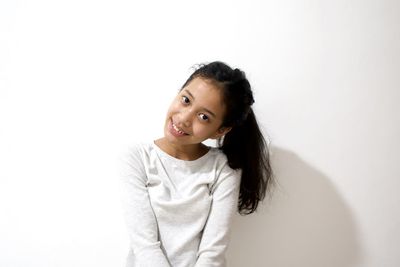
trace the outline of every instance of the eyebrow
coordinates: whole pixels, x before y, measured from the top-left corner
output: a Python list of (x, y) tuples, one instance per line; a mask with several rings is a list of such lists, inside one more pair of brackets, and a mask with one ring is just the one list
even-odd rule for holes
[[(211, 113), (209, 114), (216, 118), (216, 116), (213, 112), (206, 108), (203, 108), (206, 112)], [(195, 99), (195, 98), (192, 94), (188, 89), (185, 89), (185, 90), (190, 96), (194, 101)]]

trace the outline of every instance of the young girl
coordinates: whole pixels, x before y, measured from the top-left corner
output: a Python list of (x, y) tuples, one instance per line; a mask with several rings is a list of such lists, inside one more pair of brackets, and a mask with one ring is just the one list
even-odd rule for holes
[[(189, 77), (169, 107), (165, 121), (164, 137), (147, 143), (142, 143), (131, 147), (125, 158), (122, 172), (124, 209), (131, 244), (126, 267), (195, 267), (226, 266), (225, 253), (228, 244), (231, 221), (236, 209), (242, 214), (250, 214), (257, 209), (259, 201), (263, 199), (272, 177), (267, 146), (256, 120), (251, 106), (254, 102), (252, 91), (244, 72), (238, 69), (233, 69), (221, 62), (214, 62), (201, 66)], [(218, 140), (218, 147), (209, 147), (201, 143), (209, 138)]]

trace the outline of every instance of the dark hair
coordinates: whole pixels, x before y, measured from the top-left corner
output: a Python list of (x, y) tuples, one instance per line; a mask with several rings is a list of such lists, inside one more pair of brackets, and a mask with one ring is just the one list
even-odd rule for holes
[(223, 97), (226, 108), (225, 116), (221, 127), (233, 127), (223, 138), (218, 140), (218, 144), (221, 150), (226, 154), (229, 166), (234, 169), (242, 169), (242, 174), (240, 188), (238, 208), (239, 213), (243, 215), (251, 214), (257, 209), (259, 202), (264, 199), (266, 192), (270, 187), (273, 177), (270, 163), (268, 146), (258, 125), (255, 115), (251, 106), (254, 102), (253, 95), (250, 84), (246, 77), (245, 73), (239, 69), (233, 69), (223, 62), (216, 61), (206, 64), (202, 64), (195, 70), (182, 87), (183, 88), (189, 84), (193, 79), (199, 77), (211, 81), (219, 88), (223, 90)]

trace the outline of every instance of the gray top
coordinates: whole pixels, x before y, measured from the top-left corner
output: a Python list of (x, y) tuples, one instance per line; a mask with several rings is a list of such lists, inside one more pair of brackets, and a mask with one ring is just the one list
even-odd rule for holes
[(130, 147), (121, 160), (121, 179), (124, 214), (130, 240), (130, 250), (127, 260), (127, 267), (142, 267), (146, 266), (157, 267), (226, 266), (225, 253), (229, 239), (229, 231), (232, 219), (237, 208), (241, 171), (229, 168), (226, 157), (218, 148), (211, 148), (204, 156), (192, 161), (181, 160), (173, 157), (161, 150), (158, 146), (152, 142), (138, 144)]

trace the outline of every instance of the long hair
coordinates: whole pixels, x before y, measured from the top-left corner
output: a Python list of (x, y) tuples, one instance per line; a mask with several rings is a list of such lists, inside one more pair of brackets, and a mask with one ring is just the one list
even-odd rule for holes
[(229, 166), (233, 169), (241, 169), (242, 173), (240, 188), (238, 207), (239, 213), (243, 215), (251, 214), (257, 209), (259, 202), (263, 200), (267, 192), (271, 185), (273, 179), (268, 146), (260, 129), (255, 115), (251, 106), (254, 102), (253, 95), (250, 84), (246, 77), (245, 73), (239, 69), (233, 69), (223, 62), (218, 61), (200, 65), (192, 74), (184, 84), (182, 88), (189, 84), (193, 79), (198, 77), (209, 80), (222, 90), (223, 100), (226, 107), (226, 113), (221, 127), (232, 127), (232, 129), (223, 137), (218, 140), (219, 148), (224, 152), (227, 157)]

